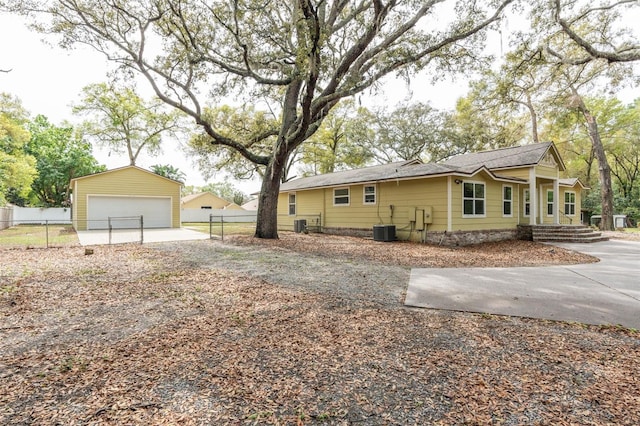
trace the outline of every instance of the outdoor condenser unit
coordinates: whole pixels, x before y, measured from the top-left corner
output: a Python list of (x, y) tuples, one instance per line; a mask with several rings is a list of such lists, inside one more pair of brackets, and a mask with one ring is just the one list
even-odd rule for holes
[(396, 237), (396, 225), (374, 225), (373, 230), (373, 235), (374, 241), (378, 241), (389, 242), (395, 241)]
[(294, 231), (297, 233), (301, 233), (305, 231), (307, 226), (307, 222), (306, 219), (297, 219), (299, 220), (294, 220)]

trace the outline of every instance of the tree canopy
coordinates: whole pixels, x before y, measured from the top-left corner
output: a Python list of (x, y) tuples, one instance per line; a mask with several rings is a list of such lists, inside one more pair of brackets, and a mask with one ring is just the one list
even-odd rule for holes
[(28, 197), (32, 182), (37, 177), (36, 162), (34, 157), (25, 152), (25, 147), (29, 141), (30, 135), (25, 126), (28, 120), (28, 115), (22, 106), (20, 100), (6, 93), (0, 93), (0, 205), (5, 205), (8, 196), (18, 199), (24, 199)]
[(61, 127), (51, 124), (46, 117), (39, 115), (28, 125), (31, 137), (25, 151), (36, 159), (36, 167), (38, 175), (31, 185), (32, 193), (35, 197), (39, 206), (48, 207), (62, 207), (71, 205), (70, 196), (71, 192), (70, 183), (71, 179), (106, 170), (105, 166), (99, 164), (93, 155), (91, 146), (72, 126), (65, 126)]
[(173, 166), (169, 164), (161, 165), (162, 164), (157, 164), (150, 167), (151, 171), (161, 176), (183, 183), (185, 182), (185, 176), (184, 172)]
[(140, 153), (144, 151), (151, 156), (155, 156), (161, 152), (162, 135), (173, 135), (178, 130), (178, 116), (176, 112), (167, 112), (164, 103), (158, 100), (147, 101), (139, 96), (133, 88), (114, 84), (98, 83), (83, 88), (83, 100), (72, 108), (76, 114), (88, 117), (83, 126), (85, 135), (95, 141), (101, 146), (107, 147), (116, 153), (127, 153), (129, 165), (135, 165)]
[[(487, 2), (398, 0), (385, 3), (379, 0), (361, 1), (325, 0), (204, 2), (197, 0), (65, 0), (2, 2), (10, 9), (37, 17), (42, 31), (61, 33), (63, 46), (83, 44), (92, 46), (129, 70), (135, 70), (146, 78), (160, 99), (193, 118), (214, 144), (228, 147), (251, 162), (265, 167), (259, 205), (256, 237), (277, 238), (277, 198), (283, 170), (291, 154), (316, 132), (329, 112), (340, 100), (372, 88), (386, 76), (395, 75), (409, 76), (428, 67), (444, 72), (467, 70), (479, 60), (484, 29), (499, 19), (502, 13), (514, 0), (492, 0)], [(262, 100), (277, 112), (279, 126), (256, 139), (248, 140), (224, 133), (205, 115), (205, 107), (230, 97), (240, 102)], [(255, 150), (256, 143), (268, 138), (276, 138), (267, 151)]]

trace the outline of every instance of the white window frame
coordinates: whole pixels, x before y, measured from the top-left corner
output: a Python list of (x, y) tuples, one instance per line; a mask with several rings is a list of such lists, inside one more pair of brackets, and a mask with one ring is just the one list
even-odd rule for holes
[[(462, 186), (462, 218), (486, 218), (487, 202), (487, 186), (485, 182), (477, 181), (463, 181)], [(469, 200), (473, 201), (473, 214), (465, 214), (465, 201)], [(473, 197), (469, 198), (465, 198), (465, 187), (468, 183), (473, 185)], [(483, 214), (476, 214), (475, 211), (476, 201), (480, 201), (481, 199), (483, 203)], [(483, 185), (483, 198), (475, 198), (476, 189), (476, 185)]]
[[(545, 198), (546, 204), (546, 209), (547, 207), (546, 213), (547, 217), (552, 217), (554, 216), (555, 194), (553, 189), (547, 189), (546, 194), (546, 200)], [(553, 195), (552, 196), (552, 200), (553, 201), (549, 202), (549, 194)]]
[[(377, 190), (376, 185), (363, 185), (363, 205), (375, 205), (377, 202)], [(373, 201), (367, 201), (367, 196), (373, 196)], [(373, 189), (373, 193), (367, 193), (367, 188), (371, 188)]]
[[(343, 187), (339, 188), (334, 188), (333, 193), (333, 205), (334, 207), (338, 207), (349, 206), (350, 204), (350, 188), (348, 187)], [(347, 203), (337, 203), (336, 200), (339, 199), (344, 199), (342, 198), (346, 198)], [(336, 192), (339, 191), (343, 191), (341, 190), (346, 190), (346, 195), (337, 195)]]
[[(288, 215), (291, 216), (296, 216), (297, 212), (297, 194), (294, 192), (288, 194)], [(293, 204), (292, 201), (292, 196), (293, 198)], [(292, 206), (293, 208), (293, 214), (292, 211)]]
[[(528, 188), (523, 190), (523, 217), (530, 217), (531, 213), (531, 203), (530, 188), (529, 190)], [(527, 206), (528, 208), (528, 214), (527, 211)]]
[[(513, 186), (511, 185), (503, 185), (502, 190), (502, 211), (503, 217), (513, 217), (513, 210), (514, 212), (513, 205)], [(510, 199), (505, 198), (505, 191), (508, 187), (510, 190)], [(505, 211), (505, 206), (508, 202), (509, 206), (510, 213), (509, 214), (505, 214), (504, 209)], [(486, 198), (486, 193), (485, 196)]]
[[(567, 216), (575, 216), (576, 214), (576, 192), (574, 191), (565, 191), (564, 196), (564, 214)], [(573, 210), (573, 212), (571, 213), (567, 212), (567, 206), (572, 206)], [(567, 195), (573, 195), (573, 201), (567, 201)]]

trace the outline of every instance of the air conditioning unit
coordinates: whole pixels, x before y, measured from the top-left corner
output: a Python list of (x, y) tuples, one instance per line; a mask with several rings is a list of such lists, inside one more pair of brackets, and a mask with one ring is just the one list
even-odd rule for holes
[(373, 235), (374, 241), (392, 242), (396, 240), (396, 225), (374, 225), (373, 230)]
[(297, 219), (299, 220), (294, 220), (294, 230), (296, 233), (300, 233), (305, 232), (307, 225), (307, 220), (305, 219)]

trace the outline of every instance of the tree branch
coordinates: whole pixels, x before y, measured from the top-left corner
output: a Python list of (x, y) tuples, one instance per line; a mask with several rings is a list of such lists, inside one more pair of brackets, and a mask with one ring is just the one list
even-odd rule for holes
[[(565, 34), (583, 50), (587, 55), (583, 57), (570, 58), (557, 55), (557, 52), (552, 54), (566, 64), (573, 65), (581, 65), (596, 59), (605, 59), (608, 63), (640, 61), (640, 46), (637, 45), (620, 48), (613, 52), (602, 51), (596, 48), (589, 42), (576, 33), (571, 27), (570, 23), (566, 20), (561, 18), (561, 7), (560, 0), (554, 0), (554, 19), (560, 26)], [(603, 7), (589, 9), (571, 21), (573, 23), (585, 17), (590, 13), (599, 10), (611, 10), (620, 5), (637, 3), (637, 0), (621, 0), (619, 2)]]

